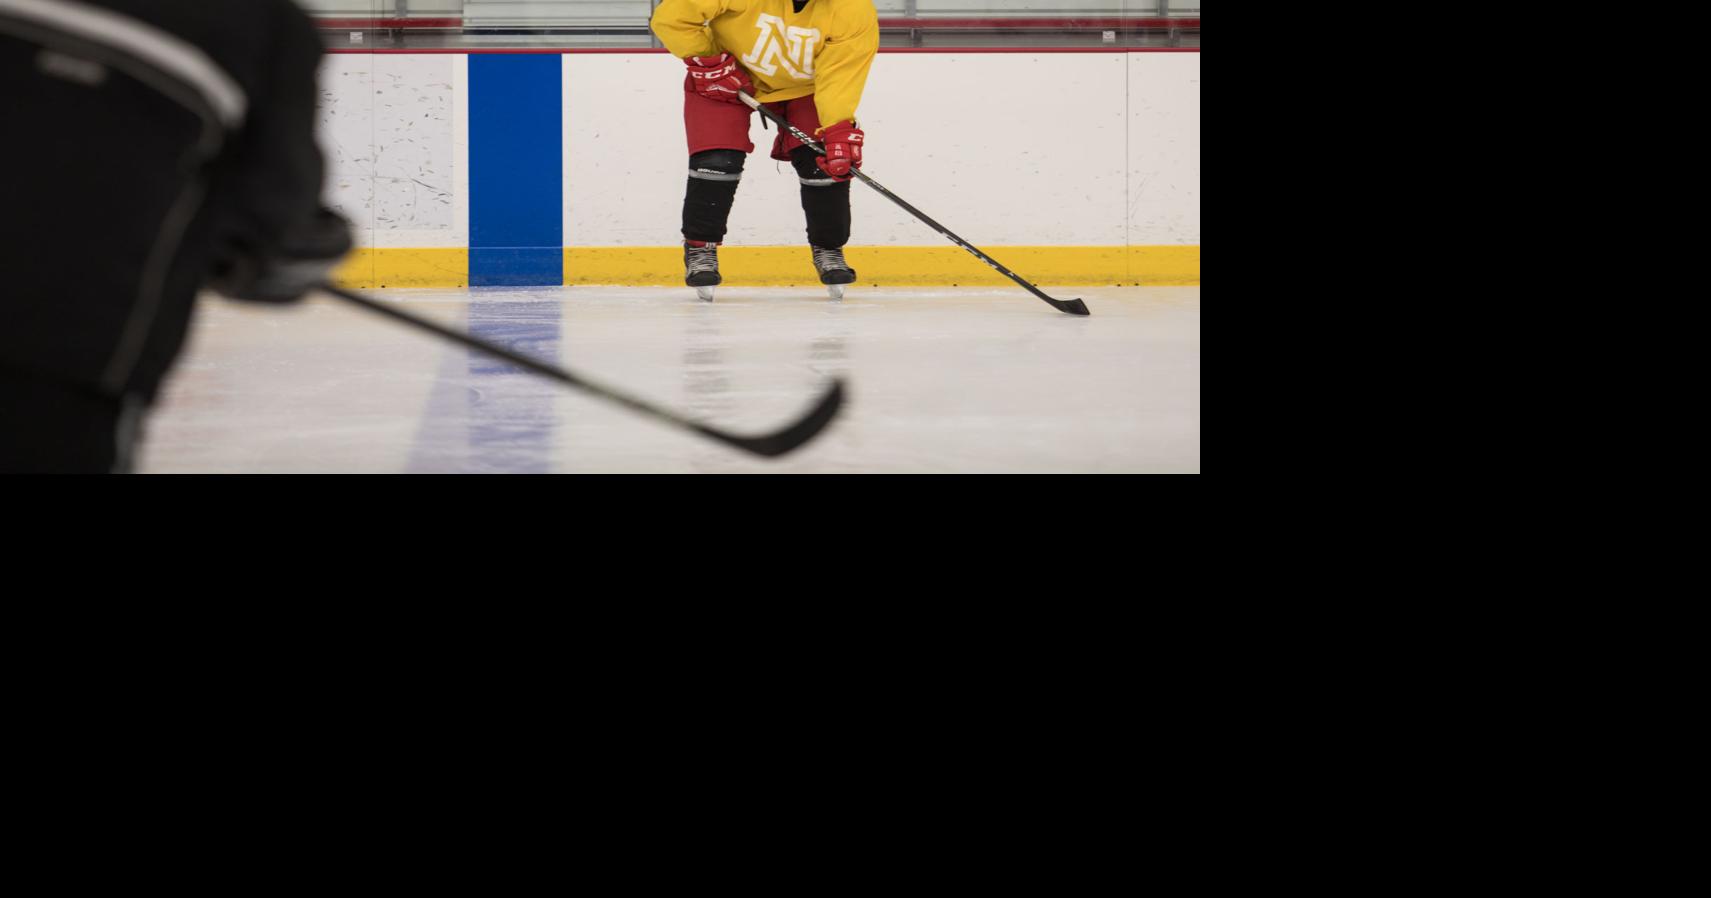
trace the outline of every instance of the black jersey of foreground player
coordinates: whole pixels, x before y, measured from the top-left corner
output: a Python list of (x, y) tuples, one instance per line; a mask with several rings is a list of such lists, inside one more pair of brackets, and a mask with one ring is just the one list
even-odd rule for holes
[(150, 402), (181, 349), (198, 289), (209, 283), (238, 298), (282, 302), (297, 299), (349, 249), (348, 226), (319, 206), (324, 164), (314, 138), (320, 41), (308, 17), (289, 0), (164, 3), (157, 0), (0, 0), (0, 115), (5, 135), (0, 147), (0, 421), (0, 470), (98, 470), (124, 463), (124, 423)]

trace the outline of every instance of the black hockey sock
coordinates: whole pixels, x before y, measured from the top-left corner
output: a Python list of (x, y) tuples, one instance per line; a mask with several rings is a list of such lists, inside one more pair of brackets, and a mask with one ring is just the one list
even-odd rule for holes
[(683, 210), (682, 233), (686, 239), (715, 243), (723, 242), (735, 194), (742, 175), (745, 153), (733, 150), (714, 150), (691, 155)]
[(850, 181), (835, 181), (818, 168), (815, 160), (817, 153), (806, 147), (797, 147), (792, 153), (792, 161), (801, 182), (801, 200), (807, 224), (807, 237), (811, 245), (827, 248), (840, 248), (847, 244), (851, 230)]

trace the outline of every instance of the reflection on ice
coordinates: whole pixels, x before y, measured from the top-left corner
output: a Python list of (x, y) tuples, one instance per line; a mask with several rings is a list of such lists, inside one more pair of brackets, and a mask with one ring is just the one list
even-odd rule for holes
[(848, 377), (851, 403), (826, 433), (795, 454), (773, 461), (750, 458), (454, 345), (326, 300), (284, 311), (207, 301), (187, 357), (152, 419), (141, 468), (153, 472), (307, 472), (524, 473), (569, 472), (1161, 472), (1200, 470), (1200, 312), (1198, 288), (1078, 288), (1096, 314), (1086, 320), (1056, 313), (1019, 291), (852, 288), (839, 304), (817, 289), (725, 287), (714, 304), (700, 303), (688, 288), (589, 288), (453, 291), (381, 291), (378, 295), (421, 314), (733, 431), (763, 431), (798, 413), (831, 376)]

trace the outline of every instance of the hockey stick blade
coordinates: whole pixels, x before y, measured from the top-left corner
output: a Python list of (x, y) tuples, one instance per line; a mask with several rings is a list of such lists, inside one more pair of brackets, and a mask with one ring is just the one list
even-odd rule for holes
[(506, 361), (537, 374), (566, 384), (651, 417), (662, 423), (691, 431), (746, 452), (764, 457), (778, 457), (799, 448), (823, 431), (841, 410), (845, 396), (844, 381), (835, 378), (806, 414), (776, 432), (761, 436), (743, 436), (705, 425), (560, 368), (517, 353), (456, 330), (416, 316), (357, 293), (326, 284), (316, 287), (320, 292), (356, 305), (380, 315), (437, 335), (456, 343)]
[(829, 387), (806, 415), (797, 422), (771, 435), (760, 437), (740, 437), (700, 425), (694, 425), (695, 429), (713, 439), (763, 457), (776, 457), (789, 453), (815, 437), (833, 420), (842, 407), (845, 396), (844, 383), (835, 378)]
[[(987, 254), (970, 244), (930, 217), (892, 192), (870, 176), (856, 168), (850, 174), (869, 186), (966, 251), (1056, 309), (1071, 315), (1090, 316), (1090, 311), (1081, 299), (1058, 300), (1046, 294), (1033, 284), (1013, 272)], [(748, 93), (738, 92), (742, 102), (793, 135), (800, 142), (816, 153), (824, 155), (825, 149), (811, 137), (777, 114), (767, 109)]]

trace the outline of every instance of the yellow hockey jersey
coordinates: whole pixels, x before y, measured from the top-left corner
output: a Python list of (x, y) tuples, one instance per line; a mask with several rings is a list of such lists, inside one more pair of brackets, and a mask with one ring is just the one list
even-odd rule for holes
[(813, 94), (822, 127), (854, 118), (879, 41), (878, 15), (873, 0), (810, 0), (799, 14), (792, 0), (662, 0), (652, 17), (651, 28), (670, 52), (681, 58), (730, 53), (751, 76), (759, 102), (777, 102)]

